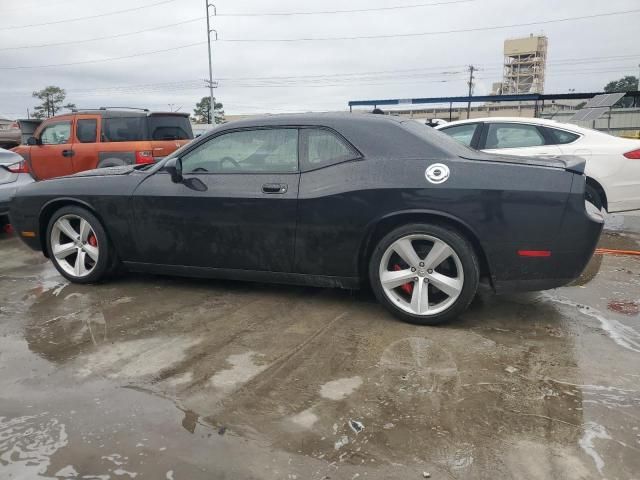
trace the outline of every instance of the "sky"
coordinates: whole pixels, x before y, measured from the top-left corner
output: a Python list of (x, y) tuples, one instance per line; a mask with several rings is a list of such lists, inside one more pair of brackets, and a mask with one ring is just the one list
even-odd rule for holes
[[(213, 95), (224, 104), (226, 114), (246, 114), (345, 110), (349, 100), (466, 95), (469, 64), (477, 67), (474, 94), (489, 94), (493, 82), (501, 81), (504, 39), (543, 33), (550, 39), (545, 93), (601, 90), (608, 81), (626, 75), (640, 75), (640, 45), (637, 40), (640, 5), (636, 0), (384, 0), (217, 0), (211, 21), (218, 38), (212, 42), (213, 78), (218, 83)], [(67, 90), (67, 100), (82, 108), (125, 106), (191, 112), (199, 99), (209, 95), (204, 83), (208, 76), (205, 0), (0, 0), (0, 117), (21, 118), (38, 103), (30, 94), (52, 84)]]

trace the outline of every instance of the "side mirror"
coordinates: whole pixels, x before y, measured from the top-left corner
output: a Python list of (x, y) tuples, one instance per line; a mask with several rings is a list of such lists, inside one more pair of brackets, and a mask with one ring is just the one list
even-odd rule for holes
[(164, 165), (163, 170), (169, 173), (171, 177), (172, 182), (176, 183), (180, 183), (183, 181), (182, 168), (182, 162), (179, 157), (175, 157), (168, 160), (166, 164)]
[(27, 145), (32, 146), (39, 145), (40, 143), (37, 138), (36, 138), (32, 136), (27, 139)]

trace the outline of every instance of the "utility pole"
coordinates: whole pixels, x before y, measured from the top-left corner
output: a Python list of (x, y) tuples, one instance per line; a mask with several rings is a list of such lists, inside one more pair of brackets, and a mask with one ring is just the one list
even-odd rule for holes
[(468, 83), (468, 95), (469, 99), (467, 109), (467, 119), (471, 118), (470, 117), (471, 105), (471, 98), (473, 91), (473, 84), (475, 67), (472, 65), (470, 65), (469, 68), (470, 75)]
[(217, 32), (210, 28), (210, 19), (209, 8), (212, 7), (214, 16), (217, 14), (215, 5), (209, 3), (209, 0), (205, 0), (206, 6), (207, 40), (208, 38), (208, 55), (209, 77), (208, 85), (210, 94), (209, 123), (210, 124), (214, 123), (213, 114), (214, 107), (215, 105), (213, 91), (214, 85), (213, 81), (212, 58), (211, 35), (212, 32), (215, 32), (215, 38), (217, 41)]

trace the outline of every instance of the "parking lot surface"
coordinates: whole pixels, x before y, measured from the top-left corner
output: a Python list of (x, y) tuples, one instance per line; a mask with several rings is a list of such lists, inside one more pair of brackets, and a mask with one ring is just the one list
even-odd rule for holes
[[(572, 286), (545, 292), (503, 296), (481, 293), (458, 322), (438, 327), (421, 327), (400, 323), (378, 305), (370, 293), (245, 283), (131, 275), (99, 286), (69, 285), (42, 256), (26, 249), (17, 238), (0, 235), (0, 478), (165, 479), (339, 479), (486, 478), (631, 479), (640, 471), (640, 257), (596, 255), (581, 278)], [(640, 250), (640, 217), (614, 217), (599, 246), (613, 249)]]

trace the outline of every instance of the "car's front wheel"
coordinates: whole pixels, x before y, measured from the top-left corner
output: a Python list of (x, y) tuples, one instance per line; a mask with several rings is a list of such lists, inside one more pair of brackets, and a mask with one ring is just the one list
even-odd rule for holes
[(384, 237), (375, 248), (370, 260), (369, 269), (370, 282), (378, 300), (395, 315), (405, 321), (425, 325), (435, 325), (455, 318), (466, 309), (476, 293), (479, 280), (479, 271), (478, 260), (473, 248), (467, 240), (455, 230), (443, 226), (431, 224), (412, 224), (395, 229)]
[(74, 206), (60, 208), (49, 221), (46, 237), (49, 257), (58, 271), (67, 279), (75, 283), (92, 283), (103, 279), (109, 271), (114, 259), (114, 255), (104, 228), (96, 217), (86, 209)]

